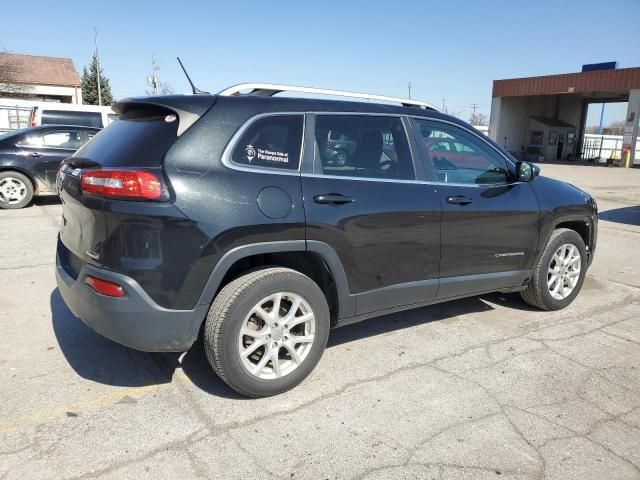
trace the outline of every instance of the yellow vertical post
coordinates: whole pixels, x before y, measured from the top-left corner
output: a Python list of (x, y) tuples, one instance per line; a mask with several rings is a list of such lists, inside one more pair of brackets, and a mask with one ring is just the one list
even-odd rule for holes
[(623, 157), (624, 165), (625, 168), (630, 168), (631, 166), (631, 150), (629, 146), (625, 146), (624, 149)]

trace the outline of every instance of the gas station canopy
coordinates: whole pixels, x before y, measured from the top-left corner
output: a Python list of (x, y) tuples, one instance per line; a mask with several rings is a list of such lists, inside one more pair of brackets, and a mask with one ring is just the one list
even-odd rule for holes
[[(632, 165), (638, 134), (638, 121), (640, 114), (640, 68), (625, 68), (621, 69), (596, 70), (544, 76), (494, 80), (493, 85), (491, 115), (489, 136), (518, 156), (534, 155), (553, 150), (555, 158), (561, 160), (574, 159), (580, 156), (580, 142), (584, 132), (588, 105), (592, 103), (628, 102), (621, 156), (630, 151)], [(572, 133), (569, 129), (566, 138), (562, 132), (551, 129), (544, 131), (536, 126), (535, 116), (550, 119), (555, 119), (575, 128)], [(568, 135), (570, 135), (578, 141), (569, 143)], [(548, 146), (558, 144), (557, 152)]]

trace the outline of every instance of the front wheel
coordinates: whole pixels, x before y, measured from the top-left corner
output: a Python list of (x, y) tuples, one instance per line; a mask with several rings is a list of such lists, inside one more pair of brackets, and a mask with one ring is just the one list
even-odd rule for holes
[(575, 231), (567, 229), (558, 229), (553, 232), (545, 249), (534, 268), (532, 278), (526, 290), (521, 293), (522, 298), (530, 305), (546, 310), (558, 310), (566, 307), (574, 300), (581, 288), (586, 274), (587, 264), (587, 251), (583, 240)]
[(214, 370), (231, 388), (244, 395), (252, 397), (264, 397), (284, 392), (296, 386), (308, 376), (320, 360), (328, 339), (330, 325), (329, 310), (325, 297), (318, 285), (308, 277), (294, 270), (283, 268), (265, 268), (241, 276), (224, 287), (213, 302), (205, 322), (204, 341), (206, 355)]

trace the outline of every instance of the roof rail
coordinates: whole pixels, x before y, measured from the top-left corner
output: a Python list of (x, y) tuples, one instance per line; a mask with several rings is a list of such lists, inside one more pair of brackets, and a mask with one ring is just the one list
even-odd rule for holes
[(416, 100), (393, 97), (371, 94), (359, 93), (329, 89), (265, 83), (245, 83), (232, 86), (221, 91), (218, 95), (225, 96), (237, 96), (242, 95), (242, 91), (248, 91), (247, 95), (266, 97), (270, 97), (283, 92), (295, 92), (334, 96), (357, 98), (368, 100), (391, 102), (400, 104), (407, 107), (416, 107), (433, 110), (437, 110), (436, 107), (428, 103)]

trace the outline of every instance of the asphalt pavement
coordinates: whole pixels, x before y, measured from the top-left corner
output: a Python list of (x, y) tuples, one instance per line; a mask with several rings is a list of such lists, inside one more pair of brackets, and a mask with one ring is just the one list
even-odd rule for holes
[(162, 479), (215, 478), (286, 479), (639, 479), (640, 469), (640, 171), (583, 166), (542, 165), (543, 174), (572, 182), (595, 195), (600, 207), (600, 232), (596, 258), (575, 304), (559, 312), (540, 312), (525, 305), (516, 294), (492, 294), (391, 315), (333, 331), (324, 357), (312, 375), (295, 390), (269, 399), (251, 400), (238, 397), (211, 371), (200, 344), (185, 354), (147, 354), (128, 349), (96, 335), (67, 310), (56, 289), (54, 275), (55, 242), (62, 208), (56, 200), (41, 200), (24, 210), (0, 211), (0, 339), (0, 479)]

